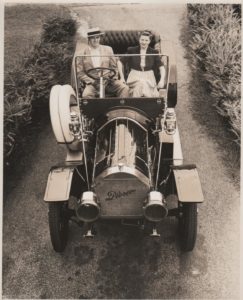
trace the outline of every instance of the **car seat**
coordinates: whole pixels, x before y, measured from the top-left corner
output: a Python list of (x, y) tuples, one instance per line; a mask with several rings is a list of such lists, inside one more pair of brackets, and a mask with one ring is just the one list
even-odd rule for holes
[[(123, 31), (119, 30), (114, 30), (110, 31), (106, 31), (104, 35), (101, 38), (101, 44), (107, 45), (111, 47), (112, 47), (113, 50), (115, 54), (125, 54), (127, 50), (128, 47), (130, 47), (138, 45), (139, 41), (139, 35), (142, 31), (138, 31), (132, 30), (134, 31), (129, 30)], [(155, 46), (159, 46), (160, 42), (160, 36), (157, 34), (153, 34), (152, 39), (149, 46), (152, 48), (155, 48)]]
[[(127, 52), (127, 48), (130, 47), (137, 46), (139, 43), (139, 36), (142, 31), (136, 30), (130, 30), (123, 31), (119, 30), (113, 30), (111, 31), (105, 31), (105, 33), (101, 38), (101, 44), (107, 45), (111, 47), (112, 47), (114, 54), (124, 54)], [(157, 33), (153, 33), (151, 41), (149, 45), (151, 48), (156, 49), (160, 52), (160, 37)], [(129, 66), (124, 66), (124, 75), (126, 79), (130, 71), (128, 67)], [(155, 72), (156, 81), (158, 82), (159, 80), (160, 75), (159, 74), (159, 70), (154, 70)]]

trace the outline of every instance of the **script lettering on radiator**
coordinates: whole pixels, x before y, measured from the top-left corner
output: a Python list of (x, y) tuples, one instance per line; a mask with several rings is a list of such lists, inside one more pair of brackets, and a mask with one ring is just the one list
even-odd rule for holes
[(129, 191), (125, 191), (123, 192), (119, 191), (115, 192), (116, 191), (110, 191), (107, 193), (107, 197), (104, 199), (108, 201), (109, 200), (119, 199), (119, 198), (128, 196), (136, 192), (136, 190), (127, 190)]

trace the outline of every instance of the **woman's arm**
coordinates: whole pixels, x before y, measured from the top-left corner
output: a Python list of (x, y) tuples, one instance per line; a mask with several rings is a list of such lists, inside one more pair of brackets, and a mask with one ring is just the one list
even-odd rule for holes
[(160, 90), (161, 89), (164, 88), (165, 84), (165, 69), (164, 65), (163, 65), (159, 67), (160, 73), (160, 80), (157, 86)]
[(153, 50), (153, 53), (158, 53), (158, 57), (157, 55), (154, 57), (155, 61), (155, 68), (159, 68), (160, 74), (160, 81), (158, 83), (157, 88), (160, 89), (164, 88), (165, 84), (165, 76), (166, 70), (164, 64), (164, 62), (159, 54), (157, 50)]

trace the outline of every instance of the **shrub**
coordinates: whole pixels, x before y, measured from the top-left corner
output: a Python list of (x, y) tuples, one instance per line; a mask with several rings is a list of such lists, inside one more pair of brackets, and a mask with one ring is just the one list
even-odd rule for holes
[(64, 41), (68, 41), (75, 35), (76, 31), (76, 24), (74, 20), (70, 18), (64, 19), (60, 17), (55, 17), (43, 24), (43, 30), (42, 38), (43, 42), (52, 42), (59, 43)]
[[(40, 42), (36, 44), (26, 60), (19, 64), (5, 76), (4, 87), (4, 158), (6, 163), (9, 163), (13, 156), (11, 156), (21, 143), (24, 138), (23, 134), (23, 130), (31, 121), (32, 125), (36, 120), (32, 117), (38, 115), (41, 119), (42, 111), (48, 107), (48, 102), (50, 90), (53, 85), (66, 83), (70, 76), (71, 65), (74, 48), (73, 40), (76, 29), (76, 25), (75, 21), (69, 18), (64, 19), (55, 17), (47, 20), (43, 27), (43, 31)], [(61, 37), (59, 28), (57, 33), (57, 27), (61, 28), (62, 35)]]
[(195, 68), (200, 68), (207, 83), (208, 83), (210, 91), (215, 101), (215, 105), (219, 113), (228, 119), (232, 130), (236, 136), (236, 142), (240, 145), (240, 103), (241, 93), (240, 89), (241, 75), (241, 25), (240, 20), (232, 5), (226, 4), (217, 5), (211, 4), (204, 5), (200, 4), (194, 5), (190, 4), (188, 7), (188, 13), (191, 36), (191, 41), (189, 45), (192, 55), (192, 63)]

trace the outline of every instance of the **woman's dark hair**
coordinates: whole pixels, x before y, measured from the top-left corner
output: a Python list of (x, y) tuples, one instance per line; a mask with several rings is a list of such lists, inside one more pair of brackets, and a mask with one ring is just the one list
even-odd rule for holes
[(152, 40), (153, 34), (150, 30), (145, 30), (141, 32), (140, 31), (139, 38), (143, 35), (143, 36), (147, 36), (151, 39), (149, 40)]

